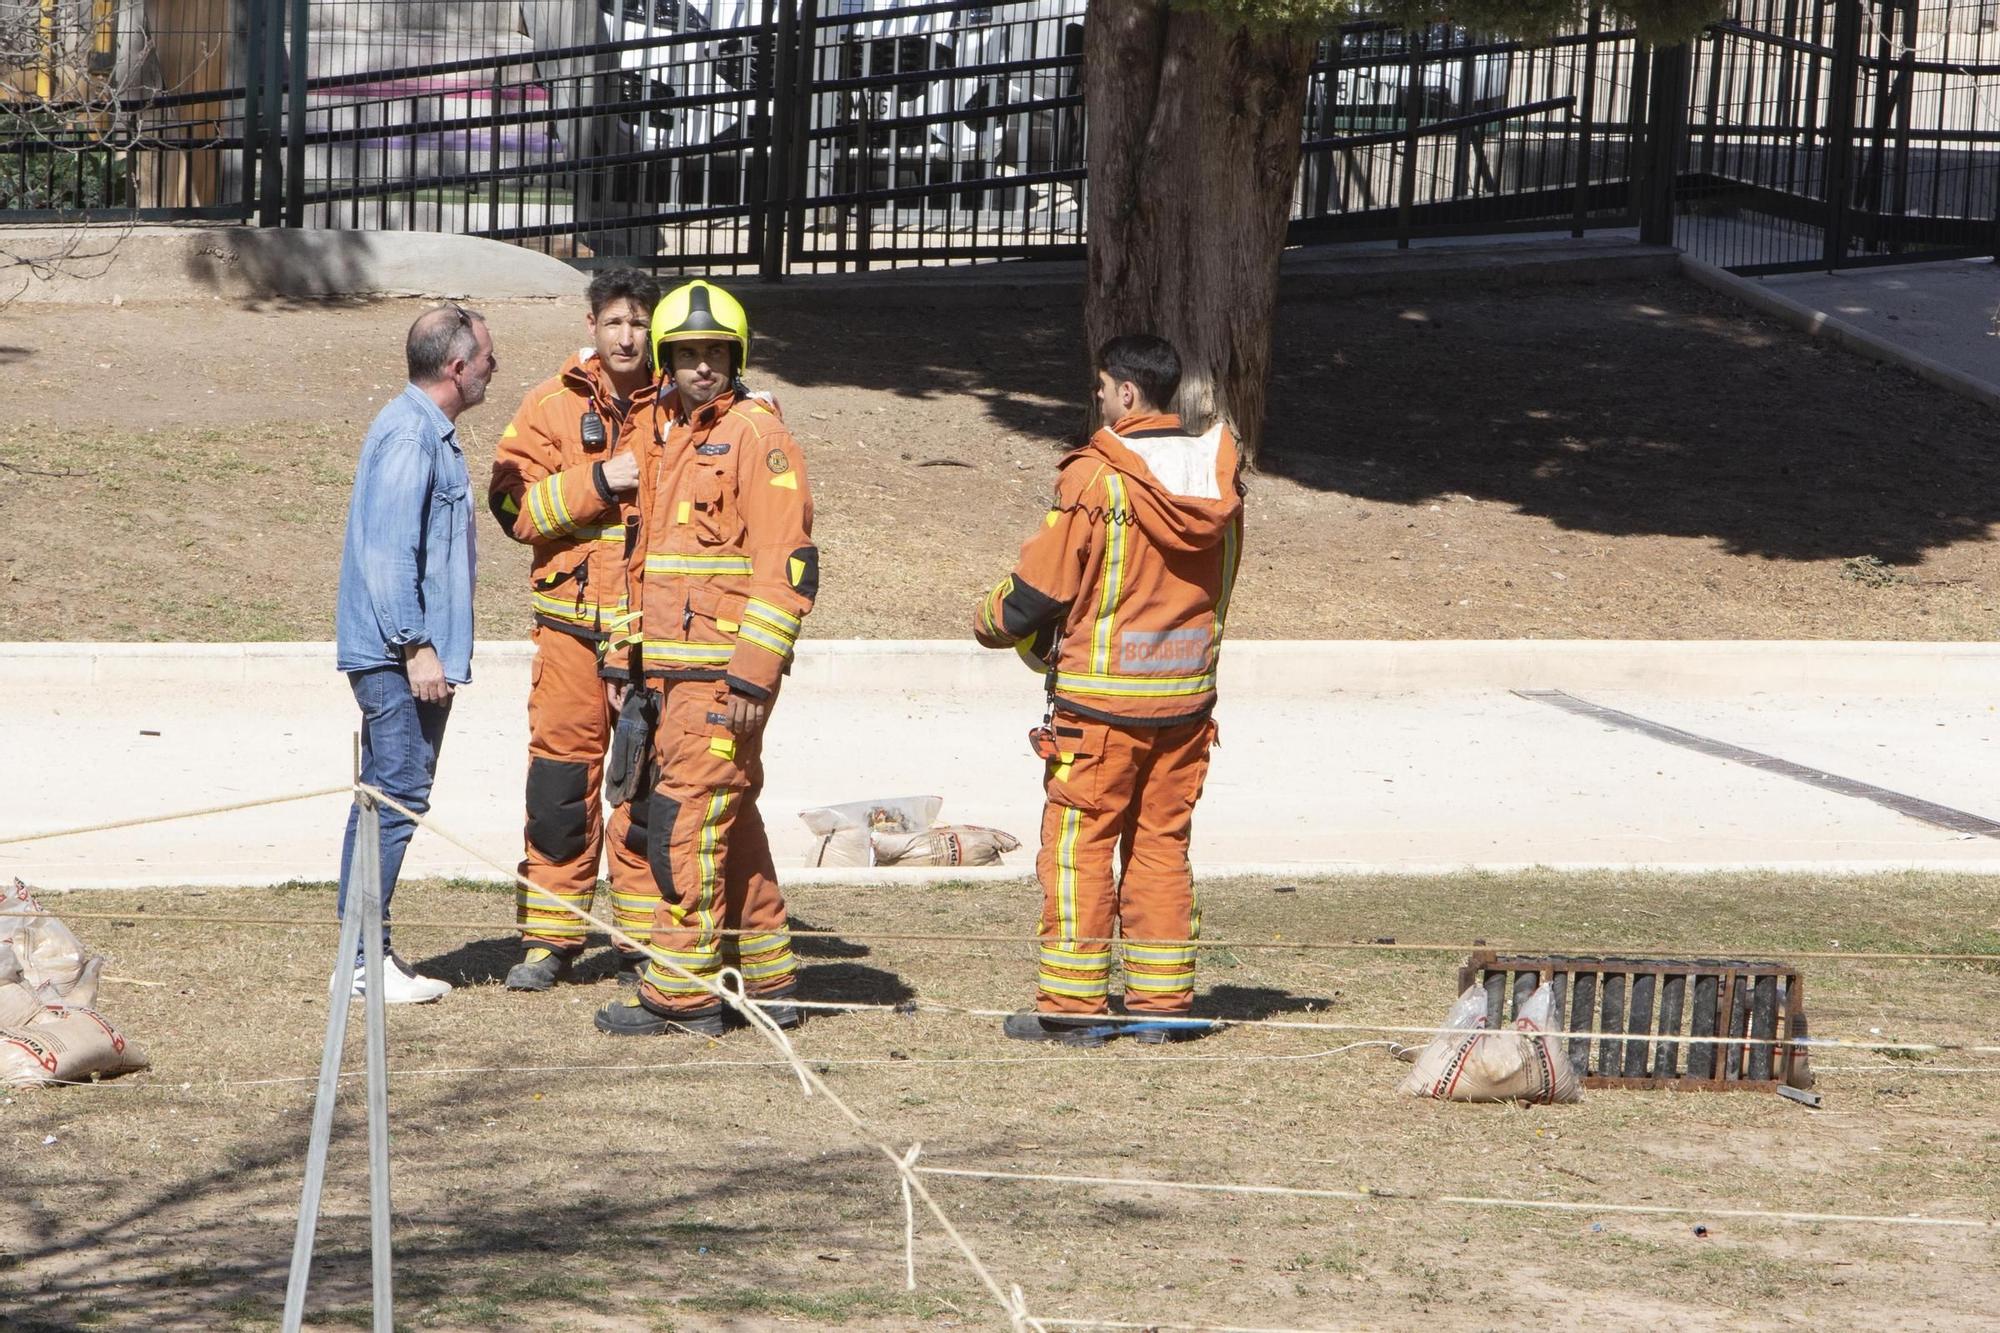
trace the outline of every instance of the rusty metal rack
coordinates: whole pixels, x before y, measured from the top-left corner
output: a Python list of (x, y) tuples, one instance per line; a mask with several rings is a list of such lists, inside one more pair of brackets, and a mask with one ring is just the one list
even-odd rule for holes
[[(1555, 1004), (1550, 1030), (1580, 1033), (1567, 1039), (1566, 1056), (1586, 1088), (1674, 1088), (1690, 1090), (1774, 1090), (1784, 1085), (1803, 1090), (1813, 1084), (1808, 1059), (1801, 979), (1795, 969), (1780, 963), (1713, 959), (1680, 960), (1561, 956), (1505, 956), (1483, 949), (1473, 953), (1459, 971), (1458, 991), (1480, 984), (1487, 992), (1491, 1027), (1501, 1028), (1544, 980), (1554, 983)], [(1741, 1044), (1648, 1040), (1660, 1036), (1748, 1038)]]

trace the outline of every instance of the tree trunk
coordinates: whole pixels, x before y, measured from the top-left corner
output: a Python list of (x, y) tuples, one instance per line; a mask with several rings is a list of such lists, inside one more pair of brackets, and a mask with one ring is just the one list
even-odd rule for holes
[(1114, 335), (1149, 331), (1174, 343), (1184, 364), (1179, 410), (1198, 429), (1219, 416), (1230, 424), (1251, 459), (1263, 428), (1277, 277), (1296, 176), (1313, 37), (1298, 30), (1254, 31), (1165, 0), (1092, 0), (1085, 34), (1084, 81), (1088, 131), (1088, 272), (1084, 322), (1091, 351)]

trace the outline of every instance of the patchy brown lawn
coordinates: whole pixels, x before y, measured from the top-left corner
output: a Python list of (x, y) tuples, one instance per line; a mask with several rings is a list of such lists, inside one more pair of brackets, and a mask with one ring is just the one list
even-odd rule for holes
[[(748, 1036), (618, 1042), (590, 1030), (591, 1010), (618, 992), (607, 978), (537, 997), (506, 994), (508, 898), (491, 889), (419, 882), (398, 895), (400, 949), (462, 988), (438, 1007), (391, 1012), (390, 1035), (400, 1325), (444, 1329), (992, 1328), (995, 1312), (935, 1226), (919, 1224), (917, 1293), (903, 1292), (901, 1208), (891, 1172)], [(1004, 1042), (988, 1018), (860, 1012), (813, 1018), (797, 1045), (889, 1143), (923, 1143), (925, 1164), (1573, 1201), (1974, 1217), (2000, 1212), (2000, 1127), (1990, 1078), (1931, 1072), (1969, 1057), (1899, 1060), (1858, 1052), (1818, 1055), (1827, 1108), (1814, 1114), (1771, 1095), (1592, 1092), (1579, 1106), (1527, 1109), (1416, 1103), (1391, 1092), (1405, 1068), (1357, 1033), (1236, 1029), (1188, 1047), (1053, 1051)], [(1020, 1284), (1038, 1316), (1301, 1327), (1969, 1327), (1998, 1258), (1995, 1232), (1745, 1220), (1596, 1214), (1552, 1215), (1394, 1201), (1352, 1202), (931, 1178), (934, 1189), (996, 1275)], [(113, 964), (102, 1005), (153, 1056), (153, 1071), (111, 1085), (0, 1095), (0, 1321), (17, 1328), (269, 1328), (281, 1303), (333, 950), (328, 887), (78, 894), (52, 900)], [(1202, 1013), (1345, 1022), (1435, 1022), (1450, 1001), (1456, 955), (1300, 949), (1304, 941), (1462, 942), (1475, 930), (1500, 945), (1713, 948), (1751, 956), (1833, 948), (2000, 952), (2000, 926), (1986, 880), (1935, 876), (1678, 878), (1604, 874), (1222, 882), (1205, 886), (1210, 936), (1239, 945), (1204, 953)], [(882, 940), (876, 932), (1019, 935), (1030, 927), (1034, 890), (1027, 885), (796, 890), (794, 924), (842, 934), (805, 943), (804, 990), (822, 1000), (1007, 1008), (1027, 999), (1032, 957), (1025, 945)], [(1814, 1035), (2000, 1041), (2000, 962), (1970, 964), (1804, 961)], [(367, 1326), (365, 1157), (359, 1084), (345, 1086), (312, 1307), (320, 1325)], [(267, 927), (165, 921), (179, 915), (281, 917), (317, 924)]]
[[(1232, 627), (1251, 637), (1686, 637), (1989, 638), (1998, 619), (1991, 540), (2000, 509), (1993, 414), (1911, 377), (1823, 348), (1688, 284), (1624, 282), (1482, 289), (1434, 285), (1402, 295), (1292, 298), (1282, 310), (1269, 445), (1250, 497), (1251, 540)], [(0, 636), (19, 639), (326, 639), (352, 461), (368, 419), (401, 384), (400, 341), (412, 303), (241, 308), (215, 303), (85, 308), (12, 307), (0, 321), (0, 460), (14, 467), (0, 487)], [(876, 285), (745, 290), (759, 327), (751, 378), (778, 393), (811, 461), (827, 575), (811, 631), (823, 636), (960, 637), (973, 599), (1007, 567), (1045, 498), (1057, 450), (1080, 419), (1083, 353), (1073, 288)], [(480, 480), (507, 412), (582, 339), (580, 311), (543, 301), (489, 307), (503, 366), (489, 403), (464, 421)], [(482, 633), (525, 633), (524, 553), (483, 525)]]

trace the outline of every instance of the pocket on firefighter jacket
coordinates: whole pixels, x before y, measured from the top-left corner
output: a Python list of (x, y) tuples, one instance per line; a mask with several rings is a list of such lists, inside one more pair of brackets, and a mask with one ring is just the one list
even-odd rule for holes
[(690, 503), (689, 523), (699, 544), (706, 546), (733, 544), (737, 537), (737, 518), (732, 487), (725, 470), (709, 467), (695, 469), (690, 481)]
[(1045, 790), (1049, 801), (1057, 805), (1089, 812), (1101, 809), (1104, 790), (1104, 759), (1106, 752), (1106, 726), (1102, 723), (1058, 715), (1051, 724), (1051, 752), (1045, 763)]
[(735, 737), (728, 726), (728, 690), (719, 682), (690, 682), (676, 687), (669, 702), (669, 714), (662, 724), (669, 731), (662, 749), (665, 762), (664, 780), (675, 786), (706, 790), (741, 790), (750, 787), (757, 754), (757, 740)]

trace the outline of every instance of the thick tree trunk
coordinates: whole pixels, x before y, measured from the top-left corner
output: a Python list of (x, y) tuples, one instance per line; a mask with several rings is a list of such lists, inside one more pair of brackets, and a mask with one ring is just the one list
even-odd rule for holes
[(1228, 421), (1252, 457), (1263, 428), (1277, 277), (1296, 176), (1312, 37), (1298, 31), (1256, 31), (1220, 23), (1198, 9), (1156, 0), (1091, 0), (1085, 37), (1084, 79), (1088, 132), (1088, 274), (1084, 319), (1091, 349), (1120, 333), (1151, 332), (1174, 342), (1185, 365), (1179, 407), (1190, 424), (1204, 426), (1218, 416)]

